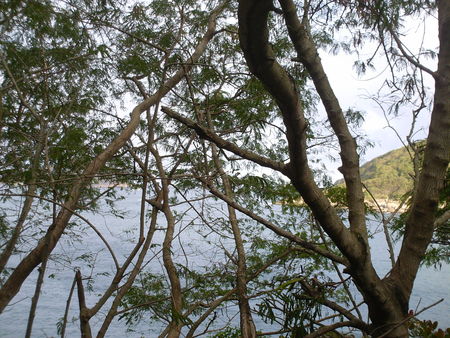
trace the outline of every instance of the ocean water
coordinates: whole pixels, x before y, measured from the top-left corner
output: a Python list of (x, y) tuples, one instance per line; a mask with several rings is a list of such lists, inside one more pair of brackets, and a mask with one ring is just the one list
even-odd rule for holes
[[(114, 267), (111, 259), (103, 244), (91, 229), (87, 229), (78, 242), (71, 241), (69, 236), (65, 236), (55, 250), (49, 263), (33, 327), (32, 337), (57, 337), (57, 322), (63, 316), (70, 288), (73, 281), (75, 268), (80, 268), (84, 276), (92, 276), (95, 281), (92, 292), (87, 293), (87, 305), (92, 306), (110, 281)], [(450, 265), (443, 265), (439, 269), (424, 267), (419, 271), (410, 303), (410, 308), (416, 311), (443, 298), (444, 301), (421, 314), (418, 318), (438, 321), (441, 327), (450, 327)], [(139, 223), (140, 192), (125, 190), (125, 199), (118, 205), (127, 212), (123, 219), (108, 214), (84, 214), (105, 236), (116, 254), (119, 262), (123, 262), (133, 247), (134, 235)], [(207, 242), (219, 241), (219, 237), (210, 232), (206, 241), (203, 234), (190, 230), (195, 216), (188, 217), (193, 211), (181, 206), (177, 212), (186, 214), (185, 220), (176, 226), (181, 235), (173, 241), (175, 260), (192, 267), (206, 265), (212, 259), (220, 260), (223, 256), (223, 252), (218, 246), (214, 246)], [(37, 271), (34, 271), (30, 278), (25, 282), (19, 293), (0, 316), (0, 337), (22, 337), (25, 333), (31, 298), (34, 292)], [(130, 332), (124, 323), (115, 319), (108, 330), (107, 337), (156, 337), (162, 326), (145, 319)], [(389, 271), (390, 264), (383, 234), (377, 231), (370, 243), (375, 267), (381, 276)], [(149, 259), (146, 267), (148, 271), (161, 272), (163, 268), (159, 252), (163, 237), (163, 230), (155, 233), (154, 242), (155, 246), (148, 255)], [(66, 330), (66, 337), (80, 337), (76, 289), (70, 305), (69, 320)], [(226, 311), (220, 313), (221, 317), (215, 325), (224, 325), (229, 321), (238, 325), (235, 308), (231, 307)], [(101, 325), (105, 312), (101, 313), (90, 321), (94, 336)], [(257, 329), (264, 331), (277, 330), (256, 317)], [(80, 256), (87, 248), (92, 252), (93, 264), (88, 265)], [(232, 238), (221, 239), (223, 247), (231, 246)], [(20, 259), (21, 254), (11, 258), (11, 266)], [(374, 222), (372, 231), (378, 227)], [(104, 309), (108, 309), (107, 303)]]

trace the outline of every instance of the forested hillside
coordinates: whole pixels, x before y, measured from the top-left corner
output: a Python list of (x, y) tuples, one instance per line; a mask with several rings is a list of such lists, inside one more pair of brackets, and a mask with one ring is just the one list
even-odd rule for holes
[[(375, 198), (383, 200), (399, 200), (404, 195), (412, 189), (413, 181), (413, 164), (410, 153), (403, 147), (398, 149), (393, 150), (370, 161), (361, 166), (361, 177), (366, 187)], [(336, 184), (343, 184), (343, 180), (339, 180)]]

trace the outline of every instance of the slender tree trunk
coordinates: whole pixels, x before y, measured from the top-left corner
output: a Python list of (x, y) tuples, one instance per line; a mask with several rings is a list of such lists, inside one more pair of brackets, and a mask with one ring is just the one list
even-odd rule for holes
[(181, 285), (175, 265), (172, 258), (172, 242), (174, 237), (175, 227), (175, 219), (169, 204), (169, 179), (166, 174), (163, 165), (162, 160), (157, 150), (150, 144), (151, 153), (154, 155), (159, 174), (161, 178), (162, 190), (163, 197), (162, 208), (166, 221), (167, 228), (163, 242), (162, 251), (164, 267), (169, 278), (170, 286), (172, 309), (172, 316), (171, 321), (168, 327), (167, 337), (172, 338), (180, 337), (181, 329), (183, 325), (181, 321), (183, 305), (182, 296)]
[(36, 310), (40, 295), (41, 289), (43, 284), (43, 280), (45, 275), (48, 258), (42, 262), (40, 267), (38, 270), (39, 272), (34, 295), (32, 298), (32, 301), (30, 309), (25, 337), (27, 338), (31, 337), (32, 328), (35, 316)]
[(80, 270), (77, 270), (76, 275), (77, 290), (78, 296), (80, 315), (80, 322), (81, 338), (92, 338), (91, 328), (89, 323), (90, 315), (87, 306), (86, 306), (84, 289)]
[(176, 338), (180, 336), (182, 325), (181, 321), (183, 304), (182, 297), (181, 285), (176, 268), (172, 259), (171, 250), (175, 227), (175, 221), (172, 213), (169, 208), (165, 208), (164, 213), (166, 218), (167, 226), (166, 234), (163, 243), (163, 247), (162, 249), (164, 266), (170, 281), (172, 305), (172, 317), (167, 336), (169, 338)]
[[(239, 303), (240, 317), (240, 327), (242, 336), (251, 338), (256, 337), (256, 328), (252, 316), (247, 294), (247, 277), (246, 256), (241, 234), (235, 209), (228, 204), (227, 203), (228, 215), (228, 219), (231, 226), (237, 251), (237, 268), (236, 275), (237, 295)], [(225, 193), (225, 195), (231, 199), (233, 199), (233, 193), (230, 181), (220, 162), (216, 144), (211, 143), (212, 156), (216, 167), (220, 175)], [(213, 130), (214, 129), (212, 123), (209, 112), (207, 116), (208, 122), (208, 127)]]
[(437, 208), (439, 201), (439, 193), (444, 184), (450, 158), (450, 29), (450, 1), (439, 0), (438, 5), (438, 15), (440, 50), (438, 56), (438, 69), (435, 76), (435, 88), (434, 103), (429, 131), (425, 149), (422, 169), (406, 223), (406, 231), (400, 252), (396, 263), (390, 275), (385, 281), (391, 285), (401, 306), (404, 316), (406, 316), (409, 306), (409, 300), (417, 273), (433, 234)]
[(64, 338), (65, 336), (65, 332), (67, 324), (67, 320), (69, 311), (70, 305), (72, 298), (73, 293), (76, 285), (76, 275), (73, 280), (73, 282), (69, 292), (69, 295), (66, 302), (66, 305), (64, 314), (61, 329), (61, 338)]

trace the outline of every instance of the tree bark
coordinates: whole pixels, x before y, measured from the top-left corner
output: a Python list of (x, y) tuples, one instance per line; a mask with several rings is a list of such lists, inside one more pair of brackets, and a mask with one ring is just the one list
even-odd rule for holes
[(300, 22), (296, 13), (296, 6), (292, 0), (279, 0), (284, 16), (290, 38), (296, 50), (298, 60), (304, 65), (311, 77), (327, 113), (328, 119), (338, 139), (341, 151), (340, 156), (342, 161), (342, 165), (339, 169), (343, 175), (347, 189), (346, 194), (349, 210), (349, 221), (352, 231), (357, 232), (367, 243), (367, 231), (365, 221), (365, 213), (363, 189), (359, 169), (359, 155), (357, 154), (356, 143), (350, 132), (341, 107), (339, 101), (335, 95), (321, 62), (316, 46), (310, 37), (309, 26), (309, 22), (306, 15), (303, 16), (303, 22)]
[(87, 306), (86, 306), (84, 289), (80, 270), (77, 270), (75, 275), (77, 286), (78, 299), (79, 303), (80, 317), (80, 322), (81, 338), (92, 338), (91, 328), (89, 322), (91, 317), (88, 312), (89, 312)]

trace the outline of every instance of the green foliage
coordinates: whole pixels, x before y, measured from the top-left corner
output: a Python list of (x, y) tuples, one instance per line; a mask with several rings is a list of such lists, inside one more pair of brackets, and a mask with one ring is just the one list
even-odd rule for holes
[(211, 338), (237, 338), (241, 337), (241, 332), (239, 328), (236, 328), (228, 327), (223, 330), (222, 330), (218, 333), (208, 336)]
[(171, 313), (171, 306), (168, 300), (167, 286), (163, 277), (164, 276), (149, 273), (141, 274), (139, 281), (132, 287), (131, 287), (122, 301), (121, 307), (125, 308), (132, 307), (131, 311), (126, 312), (119, 317), (119, 320), (124, 320), (129, 325), (134, 325), (143, 319), (149, 309), (153, 309), (155, 312), (151, 319), (157, 320), (160, 316), (167, 317), (167, 315)]
[(410, 337), (425, 338), (450, 338), (450, 328), (444, 329), (437, 329), (439, 323), (435, 321), (434, 322), (429, 320), (423, 321), (414, 319), (410, 321), (409, 326)]
[(321, 316), (321, 307), (312, 297), (305, 294), (302, 289), (299, 282), (299, 277), (283, 282), (260, 303), (258, 307), (258, 314), (267, 322), (272, 324), (275, 322), (282, 324), (283, 329), (292, 331), (292, 337), (301, 337), (306, 335), (314, 330), (313, 320)]

